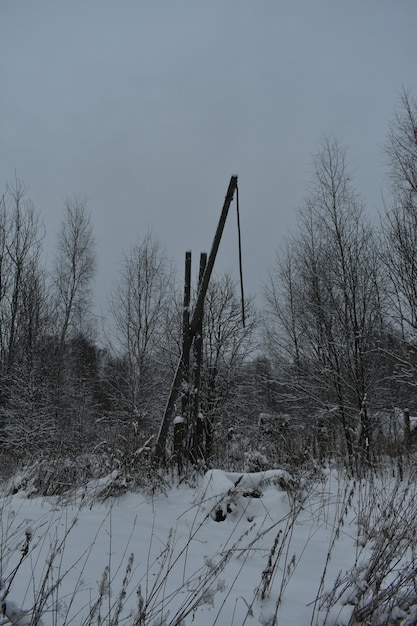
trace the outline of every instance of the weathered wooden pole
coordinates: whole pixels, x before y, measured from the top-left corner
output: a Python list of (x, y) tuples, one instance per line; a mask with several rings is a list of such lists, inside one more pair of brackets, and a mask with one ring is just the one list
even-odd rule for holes
[[(198, 321), (193, 345), (194, 351), (194, 363), (193, 382), (194, 386), (193, 407), (193, 421), (192, 444), (192, 456), (194, 463), (203, 456), (203, 449), (202, 442), (204, 429), (203, 426), (203, 417), (200, 410), (200, 394), (201, 372), (203, 337), (203, 314)], [(199, 279), (199, 287), (200, 287), (206, 266), (207, 260), (207, 254), (202, 252), (200, 256)]]
[(182, 344), (182, 353), (184, 357), (182, 361), (182, 385), (181, 408), (181, 415), (176, 417), (174, 425), (174, 454), (179, 473), (181, 473), (183, 464), (185, 434), (187, 429), (189, 401), (190, 395), (190, 358), (191, 340), (189, 324), (190, 318), (191, 278), (191, 251), (187, 251), (185, 257), (184, 297), (183, 302)]
[[(230, 180), (223, 207), (213, 242), (212, 247), (200, 286), (194, 311), (190, 324), (190, 341), (191, 343), (198, 327), (199, 319), (203, 316), (204, 301), (211, 276), (215, 260), (224, 228), (227, 216), (237, 185), (237, 176), (232, 176)], [(183, 348), (176, 371), (157, 439), (154, 454), (155, 460), (160, 462), (164, 459), (166, 442), (173, 411), (182, 381), (182, 377), (184, 357), (189, 359), (189, 352), (189, 347), (187, 346), (188, 353), (185, 357)]]
[(191, 251), (187, 251), (185, 259), (185, 272), (184, 289), (183, 312), (183, 319), (182, 336), (183, 346), (182, 350), (183, 354), (183, 385), (181, 403), (181, 409), (183, 417), (187, 417), (190, 394), (190, 354), (192, 339), (190, 331), (190, 311), (191, 289)]
[(230, 206), (235, 192), (237, 188), (237, 176), (232, 176), (230, 180), (222, 211), (213, 242), (212, 247), (203, 276), (198, 294), (193, 316), (190, 325), (190, 331), (193, 337), (194, 336), (198, 325), (198, 320), (202, 317), (205, 297), (211, 276), (223, 231)]
[(404, 429), (404, 443), (406, 452), (410, 454), (412, 447), (412, 437), (411, 432), (410, 413), (408, 408), (404, 408), (403, 415), (404, 423), (403, 421)]

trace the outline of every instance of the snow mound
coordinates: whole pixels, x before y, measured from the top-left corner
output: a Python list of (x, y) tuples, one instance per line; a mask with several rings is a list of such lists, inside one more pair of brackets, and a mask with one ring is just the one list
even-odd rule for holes
[[(29, 626), (34, 623), (33, 621), (35, 618), (32, 612), (20, 609), (18, 607), (15, 602), (9, 601), (4, 601), (2, 604), (2, 614), (7, 618), (9, 625), (10, 623), (14, 626)], [(37, 626), (43, 626), (43, 621), (38, 617), (36, 621)], [(1, 621), (1, 624), (6, 623), (6, 622)]]
[[(206, 473), (198, 497), (199, 504), (208, 509), (210, 517), (216, 521), (224, 521), (230, 513), (235, 518), (247, 512), (249, 506), (248, 499), (261, 498), (269, 490), (285, 492), (291, 487), (293, 480), (290, 474), (284, 470), (275, 469), (258, 472), (229, 472), (213, 468)], [(248, 513), (247, 517), (250, 522), (253, 518), (253, 513)]]

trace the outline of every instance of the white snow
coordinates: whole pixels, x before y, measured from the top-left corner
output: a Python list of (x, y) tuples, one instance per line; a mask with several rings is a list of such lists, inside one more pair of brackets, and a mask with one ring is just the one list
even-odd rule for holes
[[(0, 499), (1, 523), (1, 595), (5, 602), (3, 624), (28, 625), (34, 604), (51, 589), (42, 616), (44, 626), (84, 623), (101, 592), (100, 614), (104, 624), (110, 624), (118, 603), (122, 601), (120, 624), (132, 624), (139, 610), (146, 611), (146, 625), (197, 624), (201, 626), (254, 624), (296, 626), (312, 624), (348, 624), (354, 605), (367, 590), (366, 578), (373, 547), (380, 538), (379, 513), (367, 521), (358, 515), (358, 507), (370, 488), (367, 484), (348, 480), (332, 470), (323, 479), (299, 489), (289, 474), (281, 470), (252, 473), (235, 473), (215, 469), (205, 475), (197, 489), (183, 484), (171, 488), (166, 495), (148, 496), (130, 492), (106, 502), (79, 506), (87, 500), (80, 495), (66, 504), (55, 499), (26, 498), (22, 492)], [(392, 623), (409, 624), (412, 612), (399, 605), (390, 607)], [(395, 489), (395, 481), (378, 485), (375, 493), (385, 494)], [(29, 552), (13, 577), (26, 543)], [(405, 559), (405, 551), (396, 567)]]
[[(5, 623), (10, 623), (14, 626), (28, 626), (31, 624), (32, 616), (32, 612), (19, 609), (15, 602), (7, 600), (3, 602), (2, 611), (4, 615), (9, 620)], [(39, 626), (43, 626), (43, 621), (39, 618), (36, 623)]]

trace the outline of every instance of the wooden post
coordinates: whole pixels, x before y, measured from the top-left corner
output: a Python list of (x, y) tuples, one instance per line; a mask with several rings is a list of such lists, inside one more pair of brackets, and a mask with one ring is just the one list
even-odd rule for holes
[(174, 420), (174, 433), (173, 440), (174, 458), (177, 466), (178, 474), (181, 475), (183, 469), (184, 447), (184, 440), (185, 436), (186, 428), (185, 418), (181, 416), (176, 416)]
[(410, 419), (410, 413), (408, 408), (405, 408), (403, 412), (404, 426), (404, 443), (406, 452), (409, 453), (411, 452), (412, 444), (411, 430)]
[(181, 407), (181, 416), (177, 416), (174, 421), (174, 456), (177, 464), (178, 472), (182, 473), (184, 450), (184, 440), (187, 430), (188, 414), (190, 391), (190, 355), (191, 339), (189, 326), (190, 314), (191, 280), (191, 251), (187, 251), (185, 257), (184, 297), (183, 302), (182, 348), (182, 353), (184, 357), (182, 360), (182, 384)]
[(181, 403), (182, 416), (187, 418), (187, 414), (189, 405), (190, 391), (190, 354), (192, 339), (190, 331), (190, 309), (191, 287), (191, 251), (187, 251), (185, 259), (185, 274), (184, 289), (183, 312), (183, 322), (182, 333), (183, 347), (182, 351), (183, 355), (183, 365), (182, 369), (183, 373), (183, 385)]
[[(222, 211), (213, 242), (212, 247), (198, 294), (193, 316), (190, 323), (190, 344), (185, 347), (188, 351), (191, 347), (191, 343), (195, 335), (198, 324), (198, 320), (202, 318), (205, 298), (213, 268), (227, 216), (237, 185), (237, 176), (232, 176), (230, 180)], [(156, 443), (154, 455), (155, 459), (161, 462), (165, 456), (165, 451), (166, 441), (175, 403), (181, 384), (184, 358), (189, 358), (189, 354), (185, 355), (183, 346), (183, 351), (180, 357), (163, 418), (161, 424)]]
[[(194, 343), (194, 374), (193, 378), (194, 382), (193, 413), (193, 444), (192, 455), (194, 463), (203, 456), (203, 448), (202, 444), (203, 434), (203, 420), (200, 414), (200, 393), (201, 371), (203, 336), (203, 315), (201, 315), (197, 325)], [(207, 254), (202, 252), (200, 256), (199, 279), (199, 287), (200, 287), (207, 261)]]

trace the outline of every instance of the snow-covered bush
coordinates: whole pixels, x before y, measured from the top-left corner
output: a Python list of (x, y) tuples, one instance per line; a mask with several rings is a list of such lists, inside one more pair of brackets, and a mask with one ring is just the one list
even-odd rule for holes
[(72, 494), (83, 495), (100, 500), (120, 495), (128, 490), (140, 490), (151, 494), (165, 490), (167, 486), (166, 472), (154, 466), (151, 461), (151, 446), (152, 436), (127, 456), (119, 448), (103, 447), (94, 452), (70, 456), (65, 456), (41, 454), (35, 461), (27, 462), (13, 473), (5, 482), (4, 488), (7, 493), (12, 494), (20, 491), (29, 497), (40, 496), (68, 496)]
[(384, 490), (382, 481), (364, 482), (359, 486), (358, 498), (367, 505), (360, 510), (357, 521), (356, 557), (354, 565), (339, 576), (332, 589), (323, 595), (320, 601), (322, 615), (327, 613), (327, 623), (332, 624), (334, 616), (342, 612), (347, 616), (344, 621), (339, 617), (338, 623), (353, 625), (366, 624), (394, 626), (398, 624), (410, 626), (415, 623), (417, 612), (416, 566), (417, 536), (415, 521), (417, 517), (417, 503), (414, 478), (408, 482), (398, 482), (393, 485), (386, 484)]
[(252, 450), (244, 453), (244, 472), (254, 472), (263, 471), (272, 466), (270, 462), (265, 454), (257, 450)]

